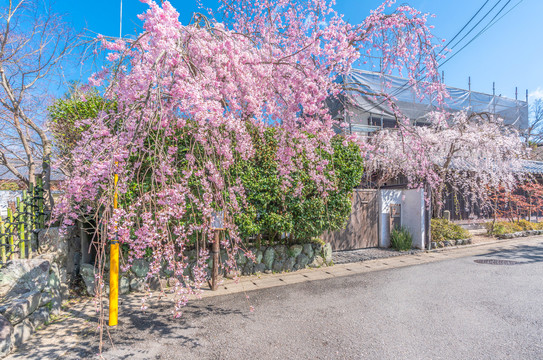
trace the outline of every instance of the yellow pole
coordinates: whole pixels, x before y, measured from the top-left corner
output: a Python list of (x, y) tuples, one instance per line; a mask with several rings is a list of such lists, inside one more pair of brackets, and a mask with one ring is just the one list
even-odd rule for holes
[[(119, 245), (117, 235), (115, 237), (111, 242), (110, 251), (110, 282), (109, 286), (110, 290), (109, 297), (109, 326), (116, 326), (118, 322), (118, 296), (119, 274)], [(117, 190), (118, 176), (116, 173), (114, 176), (114, 202), (113, 206), (116, 210), (118, 206), (117, 195)]]

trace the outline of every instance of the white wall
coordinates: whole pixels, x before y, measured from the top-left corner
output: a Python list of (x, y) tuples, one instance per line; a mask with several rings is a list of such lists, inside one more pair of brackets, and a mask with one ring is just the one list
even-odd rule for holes
[(425, 236), (424, 197), (424, 191), (413, 189), (387, 189), (380, 190), (379, 215), (379, 247), (390, 247), (390, 227), (389, 223), (390, 207), (391, 204), (401, 204), (401, 225), (406, 227), (411, 233), (413, 237), (413, 247), (423, 249)]
[(402, 225), (409, 229), (413, 237), (413, 247), (421, 249), (424, 249), (425, 230), (424, 201), (424, 191), (422, 190), (408, 189), (410, 190), (403, 190), (402, 213)]
[[(379, 217), (379, 247), (383, 247), (386, 248), (390, 247), (390, 233), (389, 224), (390, 204), (401, 204), (402, 190), (388, 189), (386, 190), (380, 190)], [(403, 220), (403, 205), (401, 208), (401, 216)]]

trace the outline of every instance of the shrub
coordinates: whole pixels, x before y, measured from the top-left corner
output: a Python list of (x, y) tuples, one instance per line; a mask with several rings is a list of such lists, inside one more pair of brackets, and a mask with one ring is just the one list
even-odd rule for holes
[(13, 191), (20, 190), (21, 188), (19, 184), (17, 182), (13, 181), (7, 181), (5, 182), (1, 182), (0, 185), (0, 190), (6, 190)]
[(408, 229), (402, 226), (403, 227), (396, 227), (392, 230), (391, 235), (391, 246), (395, 249), (399, 251), (406, 251), (411, 249), (412, 245), (412, 236)]
[(465, 229), (458, 225), (451, 222), (446, 219), (431, 219), (431, 237), (433, 242), (439, 242), (447, 240), (458, 240), (462, 239), (471, 238), (471, 234)]
[(508, 222), (509, 221), (494, 222), (496, 223), (490, 222), (486, 223), (485, 226), (487, 230), (487, 235), (500, 235), (513, 233), (522, 231), (533, 230), (543, 230), (543, 223), (536, 223), (532, 222), (522, 219), (523, 220)]
[[(243, 196), (237, 196), (236, 192), (224, 193), (224, 197), (240, 210), (234, 214), (234, 221), (241, 238), (248, 243), (264, 240), (269, 244), (288, 242), (303, 243), (321, 235), (326, 231), (338, 230), (344, 227), (351, 212), (352, 189), (360, 184), (363, 172), (363, 159), (357, 143), (340, 136), (333, 137), (330, 144), (321, 144), (313, 155), (302, 151), (294, 153), (291, 160), (295, 166), (288, 175), (290, 186), (286, 186), (281, 172), (278, 154), (281, 139), (285, 137), (284, 130), (270, 126), (262, 132), (247, 121), (247, 130), (251, 135), (255, 153), (253, 157), (247, 158), (234, 151), (233, 163), (228, 169), (229, 174), (224, 176), (243, 189)], [(83, 94), (76, 91), (66, 99), (57, 100), (49, 109), (50, 123), (60, 157), (68, 159), (74, 146), (88, 126), (76, 126), (81, 119), (94, 118), (103, 113), (115, 113), (118, 105), (101, 97), (94, 91)], [(150, 130), (144, 144), (145, 149), (153, 149), (158, 146), (155, 139), (166, 138), (161, 146), (177, 150), (170, 155), (177, 159), (178, 173), (206, 171), (207, 161), (206, 150), (193, 139), (192, 131), (178, 132), (165, 137), (164, 130)], [(145, 156), (131, 155), (129, 161), (143, 176), (126, 184), (127, 191), (119, 196), (120, 207), (128, 207), (144, 193), (153, 189), (151, 168), (155, 159), (150, 153)], [(203, 216), (192, 201), (187, 201), (187, 215), (176, 225), (200, 227), (204, 222)], [(203, 192), (203, 185), (195, 174), (187, 184), (194, 197)], [(317, 138), (315, 134), (303, 133), (303, 139), (289, 139), (295, 143)], [(324, 181), (316, 178), (315, 173), (321, 171), (326, 181), (326, 196), (322, 196)], [(189, 165), (186, 156), (194, 148), (195, 159), (193, 164)], [(192, 245), (199, 235), (195, 231), (188, 242)], [(186, 127), (197, 126), (195, 122), (188, 120)], [(232, 146), (236, 146), (237, 137), (232, 137)]]
[(48, 107), (49, 117), (48, 126), (52, 133), (58, 157), (66, 161), (71, 158), (73, 149), (81, 138), (83, 132), (88, 129), (88, 125), (79, 124), (79, 120), (94, 119), (98, 117), (101, 112), (115, 112), (117, 109), (117, 104), (100, 96), (96, 90), (92, 90), (85, 92), (81, 91), (77, 84), (73, 84), (71, 91), (67, 94), (65, 98), (57, 99), (52, 105)]

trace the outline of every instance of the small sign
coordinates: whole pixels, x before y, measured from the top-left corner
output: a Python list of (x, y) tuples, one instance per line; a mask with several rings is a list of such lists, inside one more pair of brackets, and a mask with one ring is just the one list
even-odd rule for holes
[(393, 218), (401, 217), (401, 205), (399, 204), (391, 204), (390, 207), (390, 217)]
[(224, 211), (219, 211), (217, 212), (212, 212), (211, 227), (211, 229), (216, 230), (224, 230)]

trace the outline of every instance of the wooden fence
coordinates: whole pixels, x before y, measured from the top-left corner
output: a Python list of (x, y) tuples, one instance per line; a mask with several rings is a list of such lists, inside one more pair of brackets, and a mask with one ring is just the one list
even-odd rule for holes
[(24, 190), (21, 198), (17, 198), (16, 202), (12, 203), (8, 207), (6, 219), (0, 219), (0, 265), (2, 266), (9, 260), (17, 258), (31, 258), (32, 254), (32, 237), (37, 235), (35, 230), (45, 228), (44, 196), (42, 180), (38, 178), (36, 187), (30, 185), (28, 190)]
[(370, 189), (355, 189), (353, 193), (351, 214), (344, 229), (333, 232), (325, 232), (322, 237), (325, 242), (330, 243), (334, 251), (341, 250), (351, 250), (378, 246), (379, 200), (379, 191)]

